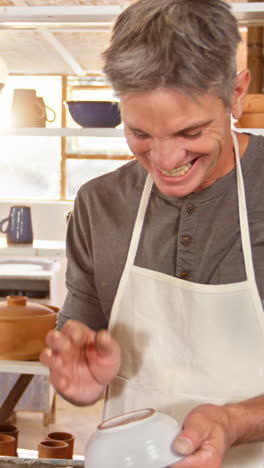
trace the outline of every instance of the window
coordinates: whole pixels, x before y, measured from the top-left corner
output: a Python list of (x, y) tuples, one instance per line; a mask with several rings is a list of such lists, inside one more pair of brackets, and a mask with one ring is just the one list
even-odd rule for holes
[[(84, 182), (98, 176), (116, 169), (133, 157), (123, 137), (92, 137), (78, 137), (66, 138), (65, 147), (65, 158), (66, 162), (65, 166), (66, 180), (66, 199), (72, 199), (78, 187)], [(114, 101), (115, 97), (111, 89), (105, 83), (103, 78), (98, 76), (82, 79), (73, 77), (67, 79), (67, 100), (80, 101), (84, 100), (99, 101)], [(67, 111), (66, 118), (66, 125), (70, 128), (78, 128), (78, 124), (75, 123)], [(118, 127), (122, 128), (122, 124)]]
[[(6, 136), (0, 135), (0, 143), (1, 147), (0, 158), (1, 169), (0, 174), (0, 199), (33, 199), (33, 200), (44, 199), (48, 200), (55, 199), (59, 199), (60, 193), (60, 149), (61, 147), (60, 138), (56, 137), (30, 136)], [(51, 77), (30, 77), (10, 76), (7, 83), (0, 96), (0, 124), (2, 129), (12, 127), (12, 102), (15, 89), (29, 89), (36, 90), (36, 95), (43, 98), (46, 105), (53, 109), (56, 113), (56, 117), (55, 121), (51, 123), (47, 122), (47, 127), (59, 127), (61, 120), (61, 78), (57, 76)], [(47, 108), (47, 115), (49, 119), (53, 116), (52, 112)], [(25, 115), (28, 111), (28, 107), (25, 103)]]
[[(29, 89), (36, 90), (36, 95), (43, 98), (46, 108), (47, 119), (52, 120), (54, 110), (56, 117), (53, 122), (46, 121), (46, 128), (59, 128), (63, 126), (70, 128), (80, 128), (71, 118), (67, 108), (66, 102), (62, 102), (65, 95), (65, 100), (112, 100), (113, 96), (111, 90), (106, 85), (101, 77), (95, 77), (78, 79), (74, 77), (65, 78), (58, 76), (10, 76), (7, 84), (0, 95), (0, 123), (2, 130), (0, 137), (1, 150), (0, 157), (1, 168), (0, 175), (0, 199), (5, 200), (15, 199), (26, 200), (72, 200), (81, 184), (90, 179), (115, 169), (129, 160), (132, 156), (123, 137), (119, 137), (51, 136), (32, 136), (4, 135), (4, 130), (13, 125), (12, 107), (14, 90), (21, 89)], [(25, 104), (25, 113), (29, 112), (29, 105)]]

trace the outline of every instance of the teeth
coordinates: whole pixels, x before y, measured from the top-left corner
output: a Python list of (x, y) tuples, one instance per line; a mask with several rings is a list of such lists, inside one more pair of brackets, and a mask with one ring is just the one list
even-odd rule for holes
[(192, 165), (193, 164), (189, 163), (185, 165), (171, 170), (166, 170), (160, 169), (161, 173), (167, 176), (182, 176), (186, 174), (192, 166)]

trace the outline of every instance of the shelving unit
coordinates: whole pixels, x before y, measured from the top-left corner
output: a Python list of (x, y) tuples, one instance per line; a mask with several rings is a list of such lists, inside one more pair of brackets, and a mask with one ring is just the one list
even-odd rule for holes
[(74, 27), (91, 28), (93, 24), (104, 26), (110, 26), (115, 19), (122, 11), (125, 7), (117, 5), (89, 6), (78, 6), (6, 6), (0, 7), (0, 23), (2, 28), (7, 29), (35, 29), (40, 27), (47, 29), (53, 28), (68, 29)]
[[(90, 30), (94, 27), (110, 28), (117, 17), (127, 6), (114, 5), (84, 6), (79, 6), (4, 6), (0, 7), (0, 29), (45, 29), (68, 30), (73, 29)], [(0, 136), (49, 136), (72, 137), (80, 136), (87, 137), (124, 137), (123, 129), (92, 128), (11, 128), (9, 129), (0, 130)], [(264, 2), (239, 2), (237, 3), (230, 3), (233, 12), (241, 26), (264, 26)]]
[(6, 397), (0, 406), (0, 421), (5, 422), (11, 415), (17, 404), (32, 380), (34, 376), (42, 378), (41, 387), (38, 391), (44, 390), (45, 412), (43, 416), (43, 420), (44, 424), (47, 424), (54, 419), (55, 403), (55, 391), (49, 384), (49, 370), (38, 361), (12, 361), (0, 360), (0, 373), (7, 373), (7, 378), (12, 375), (14, 376), (15, 380)]
[[(91, 29), (93, 25), (105, 27), (110, 27), (115, 18), (126, 8), (119, 5), (112, 5), (108, 6), (104, 5), (102, 6), (42, 6), (38, 7), (22, 6), (6, 6), (0, 7), (0, 27), (4, 29), (34, 29), (38, 28), (49, 29), (67, 29), (75, 27), (82, 29), (88, 28)], [(230, 3), (231, 7), (240, 24), (251, 26), (264, 25), (264, 4), (260, 2), (248, 3)]]
[[(95, 28), (110, 29), (113, 22), (125, 7), (111, 5), (113, 6), (66, 6), (60, 7), (52, 6), (36, 7), (24, 6), (0, 7), (0, 29), (40, 30), (57, 31), (83, 31)], [(31, 136), (60, 137), (105, 137), (124, 137), (123, 128), (43, 128), (16, 128), (0, 129), (0, 136)], [(35, 241), (32, 246), (26, 246), (10, 247), (5, 244), (5, 239), (0, 240), (0, 255), (8, 255), (43, 256), (65, 256), (64, 243), (47, 242)], [(48, 370), (39, 363), (0, 361), (0, 373), (20, 373), (26, 381), (15, 390), (15, 399), (19, 399), (34, 374), (41, 375), (48, 377)], [(252, 3), (230, 3), (231, 7), (241, 26), (264, 26), (264, 3), (260, 2)], [(234, 129), (238, 131), (259, 134), (264, 134), (264, 129)], [(4, 420), (7, 413), (6, 408), (2, 408), (2, 416)], [(8, 411), (15, 406), (8, 405)], [(65, 51), (61, 54), (66, 56)]]
[(16, 128), (0, 129), (0, 135), (3, 136), (60, 136), (71, 137), (75, 136), (92, 137), (123, 137), (124, 133), (123, 129), (111, 128), (47, 128), (39, 127), (33, 128)]
[[(113, 137), (124, 137), (124, 133), (123, 129), (109, 128), (43, 128), (9, 128), (7, 129), (0, 129), (0, 136), (48, 136), (71, 137), (75, 136), (86, 137), (102, 137), (106, 138)], [(264, 129), (240, 128), (234, 128), (234, 130), (258, 134), (264, 134)]]
[(264, 26), (264, 4), (261, 2), (251, 2), (249, 3), (231, 3), (232, 10), (240, 25), (241, 26)]
[(65, 242), (63, 241), (33, 240), (33, 244), (18, 244), (8, 245), (6, 239), (7, 238), (0, 238), (0, 256), (4, 256), (37, 257), (65, 257)]

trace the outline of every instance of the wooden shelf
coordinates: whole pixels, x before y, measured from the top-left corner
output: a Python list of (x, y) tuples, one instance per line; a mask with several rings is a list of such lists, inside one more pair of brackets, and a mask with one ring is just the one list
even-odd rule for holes
[(51, 25), (56, 24), (56, 27), (63, 29), (73, 25), (87, 25), (88, 27), (92, 24), (106, 24), (110, 25), (121, 12), (125, 8), (118, 5), (91, 6), (87, 6), (5, 6), (0, 7), (0, 17), (1, 29), (13, 28), (22, 29), (26, 28), (35, 29), (44, 25), (46, 29)]
[(30, 128), (14, 128), (0, 129), (0, 136), (44, 136), (75, 137), (79, 136), (86, 137), (123, 137), (124, 133), (123, 129), (111, 128), (45, 128), (41, 127), (35, 128)]
[[(58, 136), (60, 137), (64, 136), (73, 137), (99, 137), (103, 138), (116, 137), (124, 137), (124, 130), (121, 128), (9, 128), (7, 129), (0, 129), (0, 136), (50, 136), (54, 137)], [(242, 128), (233, 128), (237, 131), (242, 131), (250, 133), (259, 134), (264, 134), (264, 129)]]
[(39, 361), (18, 361), (0, 360), (0, 372), (9, 373), (29, 374), (40, 375), (49, 375), (49, 369), (41, 364)]
[(264, 128), (241, 128), (233, 127), (233, 130), (239, 132), (245, 133), (249, 133), (257, 135), (263, 135), (264, 137)]
[(230, 5), (233, 11), (233, 13), (239, 22), (240, 26), (264, 26), (264, 3), (260, 2), (244, 3), (231, 3)]
[[(84, 6), (78, 6), (4, 6), (0, 7), (0, 21), (1, 29), (36, 29), (43, 28), (47, 29), (57, 27), (55, 28), (63, 30), (71, 28), (75, 25), (81, 28), (92, 28), (95, 26), (111, 27), (116, 18), (125, 8), (125, 6), (115, 5)], [(264, 3), (258, 2), (244, 3), (230, 3), (232, 9), (240, 25), (253, 26), (264, 24)]]
[(34, 256), (57, 257), (65, 257), (65, 241), (49, 241), (39, 240), (33, 241), (33, 244), (17, 244), (7, 245), (6, 238), (0, 238), (0, 256), (10, 256), (14, 255), (23, 257), (24, 256)]

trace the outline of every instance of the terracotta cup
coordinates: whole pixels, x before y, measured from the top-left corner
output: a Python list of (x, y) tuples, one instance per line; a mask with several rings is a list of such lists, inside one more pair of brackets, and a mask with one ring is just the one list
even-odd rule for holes
[(16, 448), (16, 440), (13, 436), (1, 433), (0, 436), (0, 455), (3, 456), (10, 456), (14, 457), (17, 455)]
[(68, 456), (69, 459), (72, 459), (73, 456), (74, 442), (75, 439), (73, 435), (69, 433), (65, 432), (60, 432), (56, 431), (58, 432), (53, 432), (48, 434), (47, 439), (50, 440), (57, 440), (66, 442), (69, 445)]
[(54, 440), (44, 440), (39, 443), (38, 448), (38, 456), (39, 458), (60, 459), (67, 459), (68, 457), (69, 446), (66, 442), (62, 441)]
[(18, 430), (17, 426), (10, 424), (1, 423), (0, 426), (0, 434), (4, 434), (9, 435), (14, 437), (16, 442), (16, 450), (17, 452), (18, 440)]

